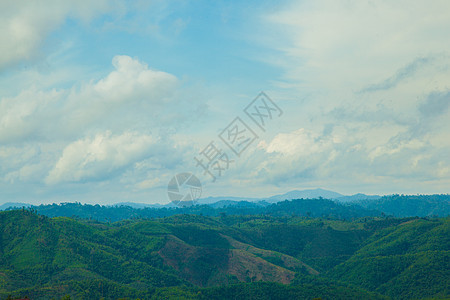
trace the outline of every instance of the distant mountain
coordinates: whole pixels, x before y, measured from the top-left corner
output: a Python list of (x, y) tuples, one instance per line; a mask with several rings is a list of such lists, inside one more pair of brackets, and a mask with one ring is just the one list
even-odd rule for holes
[(268, 202), (275, 202), (287, 200), (298, 199), (313, 199), (321, 197), (325, 199), (334, 199), (339, 198), (345, 196), (341, 194), (336, 192), (335, 192), (319, 188), (315, 189), (297, 190), (295, 190), (288, 192), (284, 194), (278, 195), (273, 196), (267, 199)]
[(335, 200), (342, 202), (353, 202), (363, 200), (377, 200), (381, 198), (381, 196), (377, 195), (368, 195), (360, 193), (358, 193), (351, 196), (344, 196), (336, 198)]
[(156, 208), (160, 208), (166, 206), (158, 203), (154, 204), (139, 203), (129, 202), (121, 202), (111, 205), (107, 205), (110, 206), (128, 206), (137, 209), (142, 209), (147, 207)]
[[(257, 198), (250, 198), (254, 201), (233, 200), (229, 199), (242, 199), (237, 197), (231, 197), (227, 200), (221, 200), (189, 207), (179, 207), (172, 203), (163, 205), (125, 202), (107, 206), (76, 203), (51, 204), (35, 206), (23, 203), (7, 203), (0, 206), (1, 211), (11, 207), (21, 208), (24, 206), (31, 207), (38, 213), (49, 217), (64, 216), (112, 222), (133, 218), (155, 218), (166, 217), (178, 214), (192, 214), (210, 216), (218, 216), (223, 214), (232, 215), (256, 215), (261, 214), (278, 215), (290, 215), (295, 214), (300, 216), (325, 217), (340, 219), (348, 219), (368, 216), (383, 215), (399, 217), (445, 217), (450, 215), (450, 195), (417, 195), (413, 196), (401, 195), (380, 196), (359, 194), (351, 196), (344, 196), (328, 199), (340, 194), (324, 190), (318, 189), (306, 191), (294, 191), (262, 200)], [(290, 199), (304, 199), (301, 201), (284, 201)], [(218, 199), (221, 197), (212, 197), (207, 199)]]
[[(367, 195), (359, 193), (351, 196), (347, 196), (333, 191), (317, 188), (318, 189), (295, 190), (282, 194), (272, 196), (268, 198), (266, 197), (257, 198), (253, 197), (218, 196), (214, 196), (198, 199), (196, 204), (203, 205), (211, 205), (215, 207), (221, 207), (227, 203), (222, 201), (228, 201), (228, 204), (233, 205), (239, 202), (251, 202), (256, 203), (261, 201), (265, 201), (271, 203), (275, 203), (280, 201), (298, 199), (315, 199), (321, 197), (325, 199), (330, 199), (342, 202), (350, 202), (364, 200), (376, 200), (381, 197), (377, 195)], [(153, 208), (176, 207), (173, 203), (163, 204), (151, 204), (127, 202), (123, 202), (112, 205), (117, 206), (123, 205), (138, 209), (149, 207)]]
[(251, 208), (260, 207), (264, 207), (268, 205), (270, 205), (270, 203), (263, 201), (254, 202), (244, 201), (220, 200), (222, 201), (214, 202), (216, 203), (206, 204), (214, 208), (234, 207), (244, 207)]
[(28, 207), (32, 206), (31, 204), (23, 203), (7, 202), (7, 203), (0, 205), (0, 210), (5, 210), (9, 208), (17, 208)]
[[(202, 198), (198, 200), (198, 204), (212, 204), (223, 200), (238, 202), (242, 201), (251, 202), (267, 201), (268, 202), (273, 203), (286, 200), (299, 199), (315, 199), (321, 197), (325, 199), (335, 199), (344, 197), (348, 197), (339, 193), (328, 190), (317, 188), (318, 189), (295, 190), (282, 194), (276, 195), (266, 198), (267, 197), (260, 198), (240, 197), (222, 196)], [(358, 200), (363, 199), (368, 199), (366, 198), (358, 198)]]
[(270, 203), (263, 201), (256, 202), (223, 200), (212, 204), (197, 205), (188, 207), (170, 207), (166, 206), (160, 207), (156, 207), (134, 208), (129, 205), (119, 205), (109, 206), (74, 203), (68, 203), (32, 206), (33, 210), (39, 214), (49, 217), (73, 217), (83, 219), (91, 219), (101, 221), (114, 222), (128, 219), (139, 218), (144, 218), (149, 219), (167, 217), (180, 214), (189, 214), (209, 216), (234, 215), (258, 215), (263, 214), (275, 216), (290, 216), (294, 214), (298, 216), (319, 217), (325, 217), (337, 219), (350, 219), (369, 216), (381, 216), (381, 212), (374, 209), (366, 209), (354, 203), (347, 204), (343, 204), (336, 201), (325, 199), (296, 199), (298, 200), (281, 201), (274, 203)]
[(202, 204), (212, 204), (217, 202), (226, 200), (227, 201), (231, 201), (238, 202), (242, 201), (253, 202), (257, 202), (263, 199), (261, 198), (254, 198), (242, 197), (222, 196), (218, 196), (216, 197), (212, 197), (202, 198), (198, 199), (197, 203), (201, 205)]

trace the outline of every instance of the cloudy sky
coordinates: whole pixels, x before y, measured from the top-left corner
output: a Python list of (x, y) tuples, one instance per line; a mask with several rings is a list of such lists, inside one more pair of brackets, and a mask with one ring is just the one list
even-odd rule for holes
[[(205, 1), (102, 1), (31, 1), (0, 1), (0, 203), (9, 202), (47, 203), (75, 201), (104, 204), (130, 201), (148, 203), (168, 203), (167, 184), (176, 173), (191, 172), (203, 183), (203, 196), (234, 196), (263, 197), (298, 189), (322, 187), (346, 194), (449, 193), (450, 187), (450, 1), (415, 1)], [(257, 97), (262, 90), (271, 100)], [(261, 115), (251, 114), (256, 105)], [(207, 173), (196, 159), (204, 163)]]

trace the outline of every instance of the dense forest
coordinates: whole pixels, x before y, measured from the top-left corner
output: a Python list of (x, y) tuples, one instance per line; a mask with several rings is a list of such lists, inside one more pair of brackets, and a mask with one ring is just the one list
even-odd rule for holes
[[(46, 216), (45, 211), (34, 208), (0, 211), (0, 299), (14, 299), (28, 297), (32, 299), (102, 299), (128, 298), (133, 299), (315, 299), (416, 299), (427, 298), (444, 299), (450, 297), (450, 218), (446, 217), (417, 217), (395, 218), (368, 207), (338, 204), (324, 199), (280, 202), (274, 205), (231, 205), (220, 208), (197, 206), (185, 210), (199, 210), (195, 213), (180, 213), (184, 209), (162, 209), (163, 216), (151, 215), (143, 217), (142, 213), (153, 209), (136, 210), (129, 207), (107, 207), (76, 204), (56, 205), (57, 209), (66, 209), (77, 218), (59, 216)], [(104, 215), (96, 215), (103, 209), (110, 209), (112, 213), (105, 222)], [(47, 209), (48, 215), (53, 205), (40, 207)], [(124, 211), (132, 214), (127, 220)], [(68, 208), (78, 209), (78, 214)], [(258, 214), (250, 214), (253, 208)], [(90, 208), (90, 214), (83, 215)]]
[[(63, 216), (75, 218), (88, 219), (106, 222), (116, 222), (121, 220), (141, 218), (161, 218), (181, 214), (190, 214), (208, 216), (235, 215), (264, 215), (276, 217), (289, 217), (293, 215), (298, 216), (345, 220), (351, 220), (363, 217), (387, 216), (400, 217), (445, 217), (450, 215), (450, 195), (421, 195), (415, 196), (392, 195), (374, 199), (360, 200), (349, 203), (343, 203), (327, 199), (300, 199), (288, 201), (282, 201), (271, 204), (264, 201), (255, 202), (239, 201), (221, 201), (207, 205), (197, 205), (189, 207), (157, 207), (134, 208), (128, 205), (105, 206), (76, 203), (51, 204), (25, 207), (34, 211), (39, 214), (51, 217)], [(20, 204), (4, 204), (5, 209), (23, 208)]]

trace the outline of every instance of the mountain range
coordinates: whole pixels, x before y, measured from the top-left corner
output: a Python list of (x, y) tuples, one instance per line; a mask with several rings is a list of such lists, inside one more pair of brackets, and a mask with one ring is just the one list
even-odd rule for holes
[[(374, 195), (367, 195), (360, 193), (354, 195), (348, 196), (329, 190), (319, 188), (315, 189), (293, 190), (283, 194), (280, 194), (265, 198), (238, 197), (230, 196), (220, 196), (201, 198), (196, 201), (200, 205), (205, 204), (210, 205), (221, 201), (242, 202), (240, 201), (253, 202), (259, 202), (263, 201), (269, 203), (275, 203), (280, 201), (296, 199), (312, 199), (319, 198), (330, 199), (342, 202), (352, 202), (362, 200), (373, 200), (378, 199), (382, 196)], [(129, 202), (119, 202), (111, 205), (118, 206), (129, 206), (133, 208), (140, 209), (147, 207), (157, 208), (166, 207), (175, 207), (174, 203), (162, 204), (153, 204)], [(8, 202), (0, 205), (0, 210), (4, 210), (10, 207), (28, 207), (32, 204), (24, 203), (18, 203)]]
[[(257, 201), (220, 200), (209, 204), (199, 204), (188, 207), (178, 207), (174, 205), (169, 206), (157, 205), (147, 206), (143, 204), (127, 203), (105, 206), (74, 203), (51, 204), (35, 206), (20, 203), (3, 205), (4, 210), (9, 210), (15, 207), (28, 209), (49, 217), (63, 216), (112, 222), (133, 218), (155, 218), (166, 217), (179, 214), (189, 214), (211, 216), (218, 216), (223, 214), (242, 215), (255, 215), (262, 214), (274, 216), (288, 216), (294, 214), (299, 216), (331, 218), (343, 220), (350, 220), (367, 216), (418, 217), (446, 217), (450, 215), (450, 195), (395, 195), (376, 197), (354, 195), (347, 201), (326, 199), (321, 197), (312, 199), (303, 199), (287, 200), (270, 203), (268, 199)], [(300, 195), (297, 193), (290, 193), (293, 198)], [(288, 197), (290, 195), (283, 195), (280, 199)]]
[(368, 195), (360, 193), (353, 195), (348, 196), (332, 191), (319, 188), (314, 189), (294, 190), (285, 193), (276, 195), (266, 198), (257, 198), (235, 197), (229, 197), (223, 196), (202, 198), (198, 199), (198, 204), (210, 204), (225, 200), (238, 202), (241, 201), (254, 202), (258, 202), (262, 201), (270, 203), (275, 203), (280, 201), (298, 199), (314, 199), (319, 198), (330, 199), (335, 200), (341, 202), (349, 202), (363, 200), (373, 200), (378, 199), (382, 196), (374, 195)]

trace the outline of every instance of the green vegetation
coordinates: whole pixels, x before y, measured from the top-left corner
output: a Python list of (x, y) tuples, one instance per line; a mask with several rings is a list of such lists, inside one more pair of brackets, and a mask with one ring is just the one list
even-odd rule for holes
[(445, 217), (450, 215), (450, 195), (446, 194), (447, 195), (397, 195), (385, 196), (375, 201), (366, 200), (358, 202), (361, 206), (367, 209), (375, 209), (382, 212), (387, 215), (391, 215), (397, 217), (416, 216), (423, 217), (427, 216), (434, 217)]
[(395, 297), (408, 298), (419, 298), (432, 297), (443, 298), (450, 295), (450, 219), (443, 219), (428, 220), (418, 219), (406, 221), (396, 226), (388, 227), (377, 232), (365, 241), (363, 246), (348, 260), (335, 268), (329, 271), (331, 277), (355, 284), (361, 287)]
[(340, 218), (316, 218), (304, 216), (280, 214), (238, 215), (220, 214), (214, 217), (197, 215), (176, 215), (148, 220), (141, 219), (123, 220), (114, 223), (59, 217), (51, 218), (36, 214), (30, 208), (0, 212), (0, 299), (26, 297), (33, 299), (60, 299), (65, 296), (74, 299), (120, 299), (160, 299), (164, 298), (191, 299), (382, 299), (389, 297), (406, 299), (429, 298), (443, 299), (450, 296), (450, 218), (392, 218), (367, 216), (346, 221)]
[(75, 203), (52, 204), (48, 205), (30, 206), (31, 210), (43, 215), (50, 217), (64, 216), (79, 219), (87, 219), (105, 222), (116, 222), (121, 220), (162, 218), (176, 215), (185, 214), (201, 216), (235, 216), (241, 219), (246, 216), (251, 219), (256, 215), (261, 215), (278, 218), (282, 217), (291, 219), (294, 215), (309, 218), (319, 218), (331, 220), (354, 220), (359, 218), (389, 216), (400, 218), (409, 217), (446, 217), (450, 215), (450, 195), (420, 195), (416, 196), (392, 195), (374, 199), (362, 200), (345, 204), (326, 199), (300, 199), (289, 201), (283, 201), (272, 204), (262, 201), (256, 203), (243, 201), (226, 201), (225, 207), (216, 204), (206, 205), (198, 205), (189, 207), (133, 208), (129, 206), (106, 206)]

